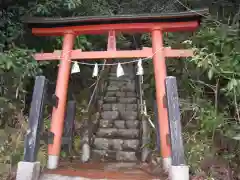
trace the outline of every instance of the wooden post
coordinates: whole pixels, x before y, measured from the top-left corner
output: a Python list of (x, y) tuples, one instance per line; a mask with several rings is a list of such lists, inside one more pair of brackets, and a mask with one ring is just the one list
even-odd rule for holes
[(55, 95), (59, 98), (58, 107), (53, 107), (51, 126), (51, 131), (54, 135), (54, 137), (53, 144), (49, 144), (48, 149), (48, 168), (51, 169), (56, 169), (58, 165), (59, 155), (60, 154), (62, 137), (64, 121), (66, 105), (67, 94), (69, 77), (71, 65), (71, 61), (70, 57), (74, 42), (74, 33), (72, 32), (67, 32), (64, 34), (64, 38), (62, 51), (60, 64), (58, 74), (56, 88)]
[(173, 166), (177, 166), (185, 164), (184, 151), (181, 128), (181, 124), (180, 113), (178, 95), (176, 78), (174, 77), (167, 77), (166, 80), (166, 88), (167, 100), (168, 112), (170, 132), (171, 141), (172, 157), (172, 164)]
[(40, 133), (42, 129), (43, 123), (43, 115), (45, 102), (47, 89), (47, 81), (45, 77), (43, 76), (37, 76), (35, 80), (34, 90), (33, 92), (31, 106), (29, 116), (29, 125), (25, 139), (24, 156), (24, 161), (29, 162), (36, 162), (38, 149), (39, 149), (40, 137)]
[(66, 117), (65, 115), (64, 130), (63, 134), (64, 136), (62, 142), (63, 146), (64, 144), (64, 149), (67, 153), (71, 153), (72, 149), (73, 142), (74, 130), (74, 123), (76, 111), (76, 105), (75, 101), (69, 101), (67, 106)]
[(170, 178), (172, 180), (189, 180), (189, 168), (186, 164), (185, 166), (184, 149), (181, 128), (180, 113), (178, 95), (176, 78), (174, 77), (167, 77), (165, 81), (166, 85), (167, 102), (168, 110), (169, 124), (171, 145), (172, 155), (172, 163), (171, 168), (169, 172)]
[(152, 41), (153, 61), (155, 78), (156, 90), (156, 99), (158, 108), (158, 112), (160, 136), (161, 150), (161, 154), (163, 158), (163, 167), (165, 171), (168, 171), (171, 165), (171, 152), (170, 145), (168, 142), (169, 131), (169, 127), (167, 109), (165, 102), (165, 86), (166, 70), (165, 57), (163, 45), (163, 33), (160, 29), (156, 29), (152, 31)]

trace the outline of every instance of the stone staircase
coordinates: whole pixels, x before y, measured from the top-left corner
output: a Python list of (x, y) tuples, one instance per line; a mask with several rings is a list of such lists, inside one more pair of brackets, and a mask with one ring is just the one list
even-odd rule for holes
[(131, 65), (123, 65), (125, 75), (120, 77), (116, 77), (116, 68), (114, 67), (111, 68), (108, 78), (108, 83), (105, 95), (104, 96), (101, 108), (99, 124), (98, 128), (94, 136), (92, 151), (92, 159), (99, 161), (107, 161), (134, 162), (139, 160), (141, 156), (140, 152), (141, 140), (140, 142), (141, 134), (141, 122), (139, 119), (139, 110), (137, 100), (137, 95), (135, 81), (136, 77), (134, 67)]

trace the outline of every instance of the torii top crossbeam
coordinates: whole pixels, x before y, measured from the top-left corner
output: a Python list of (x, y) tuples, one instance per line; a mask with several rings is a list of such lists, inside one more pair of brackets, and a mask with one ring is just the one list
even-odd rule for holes
[[(209, 12), (207, 9), (203, 9), (189, 12), (180, 12), (163, 14), (149, 15), (125, 15), (109, 17), (105, 16), (101, 17), (81, 17), (59, 18), (45, 18), (29, 17), (24, 19), (24, 23), (28, 25), (32, 30), (32, 33), (36, 35), (47, 36), (63, 36), (64, 38), (62, 50), (51, 53), (39, 53), (35, 54), (35, 60), (61, 60), (60, 63), (55, 94), (59, 99), (58, 106), (53, 109), (51, 125), (51, 131), (54, 135), (54, 139), (53, 144), (49, 145), (48, 151), (49, 157), (48, 164), (48, 168), (54, 169), (57, 168), (59, 158), (63, 128), (67, 93), (69, 77), (72, 59), (81, 60), (93, 59), (132, 58), (153, 57), (156, 91), (156, 97), (158, 109), (158, 113), (161, 144), (161, 151), (163, 159), (163, 163), (166, 170), (169, 166), (169, 159), (171, 156), (171, 152), (170, 145), (167, 138), (169, 134), (168, 113), (165, 103), (165, 86), (166, 70), (165, 57), (188, 57), (193, 55), (192, 50), (174, 50), (170, 48), (164, 48), (163, 43), (163, 32), (192, 31), (198, 28), (202, 17)], [(116, 39), (115, 34), (119, 32), (136, 33), (151, 33), (152, 39), (152, 48), (144, 48), (141, 50), (117, 50), (116, 45)], [(108, 33), (108, 45), (106, 51), (102, 51), (84, 52), (80, 50), (73, 50), (74, 39), (76, 35), (89, 34), (102, 34), (104, 33)]]
[(201, 19), (208, 11), (207, 9), (198, 10), (189, 12), (180, 12), (160, 14), (133, 15), (104, 16), (94, 17), (96, 16), (82, 17), (56, 18), (28, 17), (23, 20), (28, 26), (32, 28), (33, 34), (40, 35), (48, 36), (53, 35), (61, 35), (68, 30), (73, 31), (77, 34), (99, 34), (107, 32), (110, 30), (125, 32), (151, 32), (152, 29), (159, 28), (164, 31), (172, 32), (181, 31), (195, 30), (199, 25)]

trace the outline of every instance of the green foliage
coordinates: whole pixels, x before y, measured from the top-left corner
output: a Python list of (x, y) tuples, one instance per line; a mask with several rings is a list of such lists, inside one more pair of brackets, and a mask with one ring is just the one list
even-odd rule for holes
[[(185, 93), (184, 97), (192, 97), (193, 102), (197, 104), (194, 109), (192, 107), (193, 116), (190, 123), (185, 126), (185, 136), (188, 159), (194, 170), (198, 170), (201, 160), (209, 154), (214, 155), (214, 145), (213, 147), (214, 134), (217, 130), (225, 134), (226, 132), (233, 131), (234, 128), (239, 127), (239, 109), (240, 91), (239, 87), (240, 54), (239, 43), (240, 39), (239, 32), (239, 28), (238, 24), (229, 25), (217, 24), (210, 19), (208, 19), (202, 23), (202, 27), (191, 39), (183, 42), (189, 47), (194, 47), (194, 57), (186, 59), (187, 65), (187, 73), (189, 73), (186, 79), (182, 79), (182, 81), (186, 80), (190, 86), (183, 86), (180, 82), (180, 88), (183, 88)], [(234, 160), (233, 156), (228, 156), (227, 161)], [(224, 155), (221, 157), (227, 159)]]
[(37, 62), (34, 60), (32, 56), (31, 57), (32, 52), (24, 49), (19, 48), (16, 48), (12, 49), (0, 54), (0, 67), (1, 73), (6, 72), (10, 72), (11, 70), (14, 74), (18, 74), (20, 77), (20, 79), (24, 79), (25, 77), (29, 77), (34, 76), (38, 73), (40, 72), (39, 66)]
[(197, 123), (199, 124), (198, 127), (200, 127), (200, 134), (205, 135), (209, 133), (214, 133), (217, 128), (221, 128), (224, 122), (224, 116), (221, 114), (216, 114), (215, 109), (216, 108), (212, 106), (211, 103), (207, 102), (206, 104), (206, 102), (202, 104), (204, 105), (199, 104), (200, 107), (198, 111), (199, 116), (196, 117)]
[(187, 162), (190, 166), (191, 164), (191, 171), (197, 174), (197, 173), (202, 171), (201, 168), (201, 163), (204, 159), (206, 157), (212, 154), (212, 145), (210, 140), (210, 142), (207, 140), (203, 140), (202, 137), (197, 136), (196, 134), (188, 131), (185, 131), (184, 134), (183, 133), (186, 142), (185, 147), (185, 153), (187, 160)]
[[(24, 92), (24, 81), (25, 81), (30, 77), (34, 77), (36, 74), (41, 73), (41, 69), (39, 68), (39, 64), (33, 59), (31, 55), (31, 51), (26, 50), (19, 48), (16, 48), (0, 53), (0, 63), (1, 87), (1, 94), (10, 98), (12, 94), (8, 94), (15, 90), (15, 97), (18, 98), (19, 94)], [(8, 87), (10, 88), (5, 88)]]
[[(240, 76), (239, 72), (240, 70), (240, 53), (239, 44), (240, 40), (238, 24), (230, 26), (224, 25), (216, 25), (212, 22), (211, 24), (207, 21), (193, 39), (193, 41), (187, 41), (184, 43), (189, 43), (195, 45), (195, 54), (194, 58), (189, 59), (189, 62), (192, 62), (196, 64), (197, 68), (200, 68), (207, 73), (207, 75), (210, 80), (213, 78), (220, 78), (229, 82), (226, 85), (222, 90), (229, 93), (231, 91), (233, 94), (233, 89), (237, 87)], [(236, 92), (240, 92), (238, 88)]]
[(1, 83), (0, 92), (0, 105), (6, 104), (3, 106), (6, 108), (0, 108), (0, 126), (7, 123), (12, 125), (16, 123), (11, 121), (14, 121), (16, 114), (22, 110), (25, 106), (25, 98), (26, 90), (25, 92), (26, 83), (29, 83), (30, 78), (31, 78), (40, 73), (41, 73), (41, 69), (39, 68), (39, 64), (33, 59), (31, 55), (31, 51), (26, 50), (19, 48), (15, 48), (0, 54), (0, 85)]

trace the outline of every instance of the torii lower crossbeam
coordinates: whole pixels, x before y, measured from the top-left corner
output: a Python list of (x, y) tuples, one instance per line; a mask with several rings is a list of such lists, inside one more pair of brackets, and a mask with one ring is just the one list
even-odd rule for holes
[[(71, 52), (70, 59), (73, 60), (83, 60), (100, 59), (104, 59), (123, 58), (143, 58), (152, 57), (155, 52), (153, 52), (152, 48), (143, 48), (143, 50), (138, 50), (126, 51), (128, 50), (122, 51), (111, 50), (105, 51), (100, 51), (84, 52), (80, 50), (72, 50)], [(165, 58), (166, 57), (189, 57), (193, 56), (193, 51), (191, 50), (177, 50), (169, 48), (164, 48), (163, 50)], [(60, 60), (61, 58), (61, 51), (55, 51), (52, 53), (36, 53), (34, 56), (35, 59), (40, 61), (53, 60)]]

